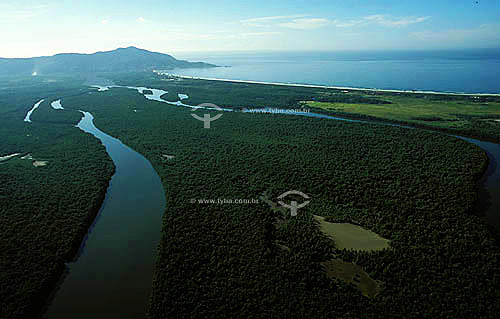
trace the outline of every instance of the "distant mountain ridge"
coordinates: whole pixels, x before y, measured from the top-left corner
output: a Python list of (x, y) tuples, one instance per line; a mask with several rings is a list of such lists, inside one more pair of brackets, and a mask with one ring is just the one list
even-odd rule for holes
[(31, 75), (35, 72), (39, 75), (61, 73), (71, 73), (106, 72), (135, 71), (159, 69), (190, 68), (202, 68), (217, 67), (214, 65), (201, 62), (190, 62), (176, 59), (170, 55), (157, 52), (153, 52), (135, 47), (132, 46), (124, 48), (120, 48), (110, 51), (102, 51), (90, 54), (70, 53), (62, 53), (51, 56), (47, 56), (28, 58), (0, 58), (0, 76), (19, 75)]

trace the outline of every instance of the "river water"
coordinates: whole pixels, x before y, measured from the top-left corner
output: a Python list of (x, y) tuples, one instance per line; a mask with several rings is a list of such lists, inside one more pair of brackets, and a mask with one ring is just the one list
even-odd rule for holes
[(84, 116), (77, 126), (82, 130), (93, 135), (103, 143), (116, 168), (107, 191), (105, 200), (97, 218), (80, 250), (81, 252), (76, 261), (68, 264), (69, 272), (58, 289), (46, 315), (47, 318), (73, 318), (143, 318), (146, 306), (151, 290), (157, 247), (160, 239), (162, 218), (165, 208), (164, 190), (159, 177), (148, 160), (118, 140), (106, 134), (94, 126), (92, 114), (83, 111)]
[(27, 113), (24, 120), (26, 122), (32, 122), (31, 120), (31, 116), (34, 111), (38, 108), (40, 104), (44, 102), (44, 99), (43, 99), (34, 104), (34, 105)]

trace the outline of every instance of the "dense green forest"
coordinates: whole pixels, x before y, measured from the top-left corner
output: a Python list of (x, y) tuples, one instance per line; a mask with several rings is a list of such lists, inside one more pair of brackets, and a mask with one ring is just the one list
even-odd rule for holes
[[(32, 316), (61, 274), (65, 261), (71, 259), (100, 203), (113, 169), (112, 163), (97, 140), (74, 127), (80, 116), (76, 109), (92, 112), (97, 127), (120, 140), (148, 158), (162, 179), (167, 197), (167, 206), (152, 294), (147, 316), (151, 318), (189, 317), (198, 318), (260, 317), (407, 318), (495, 318), (500, 310), (500, 253), (498, 245), (483, 218), (476, 216), (477, 181), (487, 166), (487, 156), (476, 146), (437, 132), (291, 116), (227, 112), (207, 129), (191, 116), (191, 110), (145, 99), (133, 89), (117, 88), (102, 92), (81, 86), (82, 82), (68, 79), (55, 82), (31, 79), (0, 84), (1, 156), (18, 152), (49, 163), (39, 168), (17, 157), (0, 164), (1, 183), (0, 318), (19, 318)], [(336, 90), (298, 88), (161, 78), (153, 74), (135, 73), (108, 75), (118, 84), (170, 90), (165, 98), (174, 101), (178, 93), (188, 94), (188, 104), (215, 103), (224, 107), (303, 107), (303, 101), (352, 104), (361, 103), (388, 108), (395, 103), (390, 95), (379, 96), (366, 92), (353, 97)], [(338, 250), (333, 241), (322, 233), (313, 215), (325, 216), (332, 220), (350, 220), (390, 240), (391, 249), (374, 252)], [(383, 288), (374, 298), (366, 297), (352, 285), (328, 276), (324, 264), (333, 259), (356, 263)], [(264, 192), (272, 201), (288, 190), (300, 190), (312, 199), (294, 218), (269, 207), (267, 202), (241, 204), (201, 204), (196, 199), (259, 199)], [(47, 99), (32, 115), (33, 124), (22, 122), (27, 110), (42, 97)], [(50, 109), (49, 102), (61, 98), (65, 112)]]
[[(51, 101), (68, 96), (87, 94), (87, 88), (81, 86), (81, 82), (65, 78), (51, 79), (50, 83), (46, 79), (31, 78), (0, 81), (0, 156), (16, 153), (20, 155), (0, 164), (0, 318), (34, 318), (44, 305), (49, 294), (54, 288), (65, 268), (64, 262), (72, 260), (100, 207), (106, 189), (114, 168), (103, 147), (98, 140), (74, 127), (81, 116), (78, 112), (53, 110), (50, 106)], [(32, 115), (32, 124), (23, 121), (27, 111), (42, 98), (46, 99)], [(36, 167), (32, 164), (36, 159), (48, 162), (46, 166)]]
[[(147, 100), (135, 91), (121, 88), (85, 96), (86, 109), (95, 115), (97, 125), (147, 157), (162, 178), (167, 194), (167, 210), (164, 217), (163, 234), (149, 312), (150, 318), (187, 317), (351, 317), (374, 318), (495, 317), (500, 309), (500, 269), (498, 245), (483, 218), (474, 215), (474, 203), (477, 197), (477, 181), (487, 165), (486, 155), (478, 147), (443, 134), (393, 127), (278, 115), (226, 113), (207, 130), (190, 116), (191, 110)], [(391, 249), (372, 253), (340, 250), (320, 232), (312, 214), (341, 219), (349, 218), (391, 241)], [(283, 217), (263, 202), (256, 204), (224, 205), (191, 203), (191, 199), (256, 199), (265, 191), (271, 199), (293, 188), (311, 196), (311, 203), (295, 218)], [(373, 279), (383, 282), (383, 290), (373, 299), (365, 297), (351, 285), (328, 278), (321, 262), (339, 258), (360, 265)], [(197, 92), (188, 84), (165, 82), (132, 81), (128, 78), (119, 84), (171, 89), (171, 94), (185, 93), (198, 102)], [(83, 105), (80, 96), (66, 99), (66, 108)], [(162, 154), (174, 155), (173, 159), (166, 161)], [(287, 99), (285, 93), (276, 99)]]

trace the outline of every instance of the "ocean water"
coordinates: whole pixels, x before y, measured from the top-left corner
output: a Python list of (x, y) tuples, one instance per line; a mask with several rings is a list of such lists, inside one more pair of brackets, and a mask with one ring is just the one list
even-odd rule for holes
[(174, 56), (180, 59), (206, 62), (228, 67), (205, 69), (179, 69), (172, 72), (176, 74), (203, 77), (243, 80), (353, 87), (385, 89), (414, 90), (425, 90), (445, 92), (482, 93), (500, 93), (500, 49), (484, 49), (478, 50), (443, 51), (331, 52), (259, 52), (179, 53)]

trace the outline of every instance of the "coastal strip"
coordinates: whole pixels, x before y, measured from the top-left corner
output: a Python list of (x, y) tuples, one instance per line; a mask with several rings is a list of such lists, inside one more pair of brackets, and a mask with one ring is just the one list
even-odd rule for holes
[(324, 89), (347, 90), (365, 92), (397, 93), (420, 94), (448, 95), (459, 96), (500, 96), (500, 93), (471, 93), (449, 92), (428, 91), (420, 90), (403, 90), (387, 89), (365, 88), (354, 87), (332, 86), (321, 85), (303, 84), (292, 83), (270, 82), (261, 81), (241, 80), (235, 80), (218, 78), (200, 77), (181, 75), (155, 70), (152, 70), (155, 74), (187, 79), (199, 80), (216, 81), (236, 83), (271, 85), (293, 87), (315, 88)]

